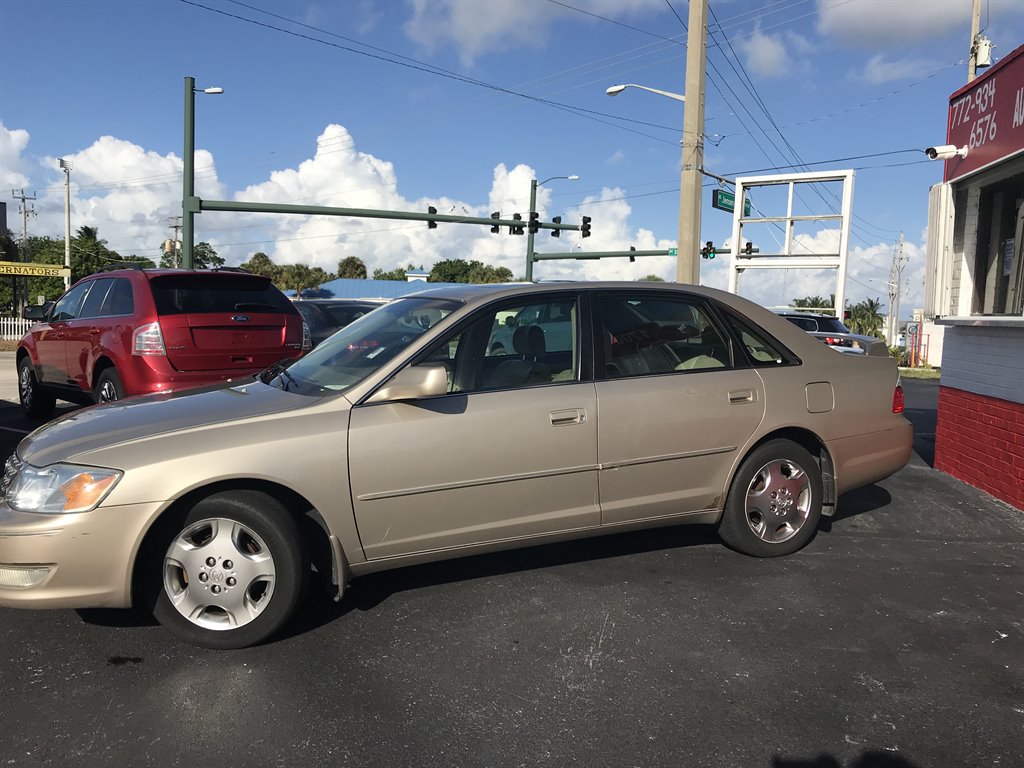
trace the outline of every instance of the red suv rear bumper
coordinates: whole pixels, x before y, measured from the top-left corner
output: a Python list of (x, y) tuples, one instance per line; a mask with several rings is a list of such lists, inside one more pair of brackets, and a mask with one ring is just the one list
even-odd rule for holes
[[(126, 394), (130, 396), (162, 393), (199, 387), (231, 380), (239, 380), (248, 378), (259, 372), (264, 367), (182, 372), (174, 369), (165, 356), (149, 356), (131, 355), (128, 364), (119, 368)], [(301, 350), (296, 350), (292, 358), (296, 359), (302, 355)]]

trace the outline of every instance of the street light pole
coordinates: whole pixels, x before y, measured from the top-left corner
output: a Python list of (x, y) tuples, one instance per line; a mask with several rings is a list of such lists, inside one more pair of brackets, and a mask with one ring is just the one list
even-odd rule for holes
[[(199, 202), (194, 193), (194, 149), (195, 141), (194, 108), (196, 88), (194, 78), (185, 76), (184, 113), (183, 191), (182, 206), (183, 213), (181, 262), (184, 269), (191, 269), (193, 265), (194, 223), (194, 216), (199, 210)], [(201, 92), (209, 94), (222, 94), (224, 89), (217, 87), (201, 89)]]
[(69, 271), (64, 277), (65, 293), (70, 287), (70, 253), (71, 249), (70, 238), (70, 172), (72, 168), (71, 162), (61, 158), (58, 164), (65, 174), (65, 254), (64, 265)]
[[(549, 181), (557, 179), (578, 180), (579, 175), (570, 175), (568, 176), (557, 176), (551, 177), (539, 182), (535, 179), (531, 179), (531, 188), (528, 214), (535, 211), (536, 204), (537, 188)], [(534, 244), (535, 234), (528, 229), (526, 271), (525, 278), (526, 282), (533, 282)]]

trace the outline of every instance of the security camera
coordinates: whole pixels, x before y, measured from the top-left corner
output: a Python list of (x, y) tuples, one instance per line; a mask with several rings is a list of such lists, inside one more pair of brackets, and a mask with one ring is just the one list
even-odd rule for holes
[(959, 148), (954, 145), (940, 145), (942, 146), (930, 147), (925, 150), (925, 153), (930, 160), (946, 160), (958, 156), (962, 158), (967, 156), (968, 150), (968, 145)]

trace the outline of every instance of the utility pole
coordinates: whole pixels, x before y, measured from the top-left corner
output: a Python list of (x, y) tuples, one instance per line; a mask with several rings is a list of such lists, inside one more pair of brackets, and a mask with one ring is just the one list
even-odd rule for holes
[(901, 287), (903, 271), (909, 259), (904, 253), (904, 236), (901, 230), (897, 247), (894, 252), (890, 270), (889, 283), (889, 310), (887, 342), (889, 346), (895, 346), (898, 336)]
[[(72, 165), (70, 161), (60, 158), (59, 161), (59, 167), (64, 171), (65, 177), (65, 257), (64, 262), (65, 268), (70, 269), (71, 264), (70, 259), (71, 246), (70, 241), (71, 237), (70, 233), (71, 229), (70, 220), (70, 172), (72, 169)], [(70, 272), (64, 277), (65, 291), (70, 288)]]
[(172, 241), (173, 265), (177, 269), (180, 264), (180, 238), (179, 233), (182, 228), (182, 216), (176, 216), (168, 218), (168, 225), (172, 230), (174, 234)]
[[(20, 211), (22, 218), (22, 239), (19, 251), (19, 260), (28, 262), (28, 220), (30, 216), (37, 216), (34, 207), (29, 207), (25, 202), (37, 200), (36, 195), (27, 196), (23, 190), (12, 190), (12, 198), (20, 200)], [(17, 277), (12, 277), (12, 303), (16, 316), (20, 316), (23, 303), (19, 296), (18, 285), (19, 281)]]
[(978, 47), (979, 40), (981, 0), (973, 0), (972, 23), (970, 45), (970, 53), (968, 63), (968, 74), (967, 83), (972, 82), (976, 76)]
[(689, 11), (685, 85), (685, 100), (683, 132), (679, 227), (676, 279), (679, 283), (700, 284), (700, 249), (703, 153), (704, 149), (704, 100), (706, 72), (706, 48), (708, 0), (690, 0)]

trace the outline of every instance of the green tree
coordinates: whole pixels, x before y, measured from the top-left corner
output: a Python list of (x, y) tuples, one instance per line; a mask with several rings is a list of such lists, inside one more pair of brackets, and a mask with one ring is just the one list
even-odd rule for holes
[(653, 274), (648, 275), (638, 279), (638, 281), (647, 282), (665, 282), (665, 280), (657, 275)]
[(290, 289), (295, 291), (297, 297), (301, 297), (303, 291), (314, 288), (329, 280), (331, 276), (319, 267), (311, 267), (305, 264), (292, 264), (282, 266), (279, 279), (276, 283), (279, 287), (285, 290)]
[(386, 271), (381, 268), (375, 269), (373, 273), (373, 279), (378, 280), (406, 281), (406, 273), (417, 269), (411, 264), (404, 268), (397, 268), (390, 271)]
[(496, 267), (484, 264), (477, 260), (467, 261), (463, 259), (450, 259), (437, 262), (432, 268), (429, 278), (429, 282), (468, 283), (493, 283), (508, 282), (513, 279), (513, 273), (507, 267)]
[(353, 256), (343, 258), (339, 261), (337, 269), (337, 277), (347, 279), (367, 279), (367, 269), (365, 263), (357, 257)]
[[(193, 269), (211, 269), (223, 266), (225, 262), (223, 258), (218, 256), (216, 252), (208, 242), (198, 242), (193, 247)], [(175, 267), (175, 258), (174, 254), (165, 252), (162, 256), (160, 262), (160, 266), (164, 268)]]
[(813, 309), (830, 308), (834, 307), (834, 294), (830, 300), (816, 295), (792, 300), (792, 306), (796, 308), (809, 308)]
[(277, 282), (281, 271), (281, 267), (275, 264), (268, 255), (262, 252), (256, 252), (248, 261), (241, 263), (241, 267), (254, 274), (271, 278), (272, 281)]
[(878, 338), (883, 338), (881, 331), (882, 319), (880, 311), (882, 306), (879, 300), (869, 298), (857, 304), (850, 308), (850, 317), (847, 323), (852, 332), (863, 335), (874, 336)]

